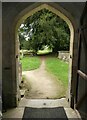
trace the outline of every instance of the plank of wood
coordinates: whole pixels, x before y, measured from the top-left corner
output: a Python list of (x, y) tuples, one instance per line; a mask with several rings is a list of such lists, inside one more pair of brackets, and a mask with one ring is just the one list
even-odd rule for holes
[(76, 108), (79, 108), (82, 103), (87, 96), (87, 93), (83, 95), (77, 103), (76, 106)]
[(79, 70), (76, 72), (85, 80), (87, 80), (87, 75), (81, 71)]

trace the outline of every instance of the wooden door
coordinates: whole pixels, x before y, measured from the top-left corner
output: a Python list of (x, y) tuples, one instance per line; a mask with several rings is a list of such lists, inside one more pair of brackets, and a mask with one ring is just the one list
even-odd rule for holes
[(76, 96), (76, 110), (77, 108), (80, 113), (82, 117), (87, 118), (87, 3), (86, 3), (83, 13), (81, 17), (79, 32), (79, 36), (78, 51), (78, 64), (77, 77), (77, 81)]

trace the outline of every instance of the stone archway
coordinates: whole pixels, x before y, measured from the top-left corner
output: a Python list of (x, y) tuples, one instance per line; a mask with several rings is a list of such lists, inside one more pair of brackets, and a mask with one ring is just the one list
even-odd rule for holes
[[(60, 3), (41, 3), (37, 2), (39, 3), (3, 3), (3, 17), (2, 15), (3, 21), (2, 20), (3, 28), (3, 68), (2, 66), (3, 72), (3, 98), (5, 102), (4, 103), (6, 107), (6, 108), (13, 107), (17, 106), (19, 97), (20, 96), (19, 93), (17, 76), (16, 63), (18, 63), (18, 55), (16, 49), (16, 45), (19, 45), (15, 42), (17, 42), (17, 26), (25, 19), (30, 15), (35, 12), (44, 8), (48, 9), (47, 8), (59, 16), (66, 21), (70, 28), (71, 32), (71, 47), (70, 52), (71, 50), (70, 61), (70, 65), (69, 82), (69, 100), (72, 107), (74, 106), (74, 98), (76, 91), (75, 83), (77, 79), (77, 56), (78, 50), (77, 52), (78, 37), (77, 28), (78, 24), (77, 22), (79, 21), (77, 16), (76, 18), (75, 16), (75, 14), (72, 18), (71, 13), (75, 13), (73, 12), (75, 11), (71, 12), (69, 8), (67, 11), (63, 8), (68, 8), (68, 3), (67, 5), (63, 4), (64, 6), (61, 7), (61, 5), (59, 6)], [(75, 8), (76, 10), (78, 9), (76, 8)], [(76, 22), (77, 19), (78, 21)], [(77, 13), (78, 15), (78, 12)], [(73, 18), (74, 17), (74, 20)]]
[[(35, 4), (27, 8), (20, 12), (15, 21), (16, 26), (15, 29), (16, 27), (15, 32), (15, 37), (16, 43), (15, 41), (16, 45), (15, 54), (16, 52), (15, 56), (17, 56), (16, 61), (16, 80), (18, 81), (18, 76), (19, 72), (18, 71), (18, 66), (17, 68), (18, 64), (18, 60), (19, 62), (18, 55), (18, 40), (17, 31), (19, 26), (25, 19), (33, 14), (38, 11), (40, 11), (40, 10), (45, 8), (49, 10), (54, 13), (60, 17), (68, 24), (70, 31), (70, 58), (71, 58), (69, 62), (70, 62), (69, 67), (69, 81), (68, 90), (69, 88), (68, 95), (68, 99), (71, 101), (71, 95), (70, 97), (71, 92), (70, 94), (72, 84), (71, 80), (72, 82), (72, 66), (73, 62), (72, 60), (73, 54), (74, 50), (73, 52), (74, 39), (75, 35), (74, 37), (74, 32), (76, 28), (75, 29), (75, 24), (73, 19), (71, 15), (66, 11), (62, 8), (54, 3), (53, 4), (49, 3), (35, 3)], [(18, 84), (18, 82), (16, 83)], [(70, 101), (70, 105), (71, 103)]]

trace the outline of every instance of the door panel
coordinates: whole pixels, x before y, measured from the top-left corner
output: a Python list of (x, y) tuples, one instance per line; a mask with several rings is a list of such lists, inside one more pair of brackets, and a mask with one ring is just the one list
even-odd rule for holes
[(77, 80), (77, 87), (76, 102), (76, 107), (79, 111), (81, 115), (85, 118), (87, 118), (87, 3), (86, 3), (81, 19), (81, 25), (79, 31), (79, 39), (78, 54), (78, 64), (77, 77), (78, 75)]

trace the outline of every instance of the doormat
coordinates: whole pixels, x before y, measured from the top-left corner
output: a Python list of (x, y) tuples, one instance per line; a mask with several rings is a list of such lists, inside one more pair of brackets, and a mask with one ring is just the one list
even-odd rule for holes
[[(33, 120), (30, 118), (58, 118), (61, 119), (59, 118), (64, 118), (64, 120), (68, 120), (67, 116), (63, 107), (51, 108), (34, 108), (26, 107), (24, 111), (23, 120), (28, 119), (29, 120)], [(44, 119), (44, 120), (45, 120), (46, 119)], [(58, 120), (59, 119), (57, 119), (57, 120)]]

